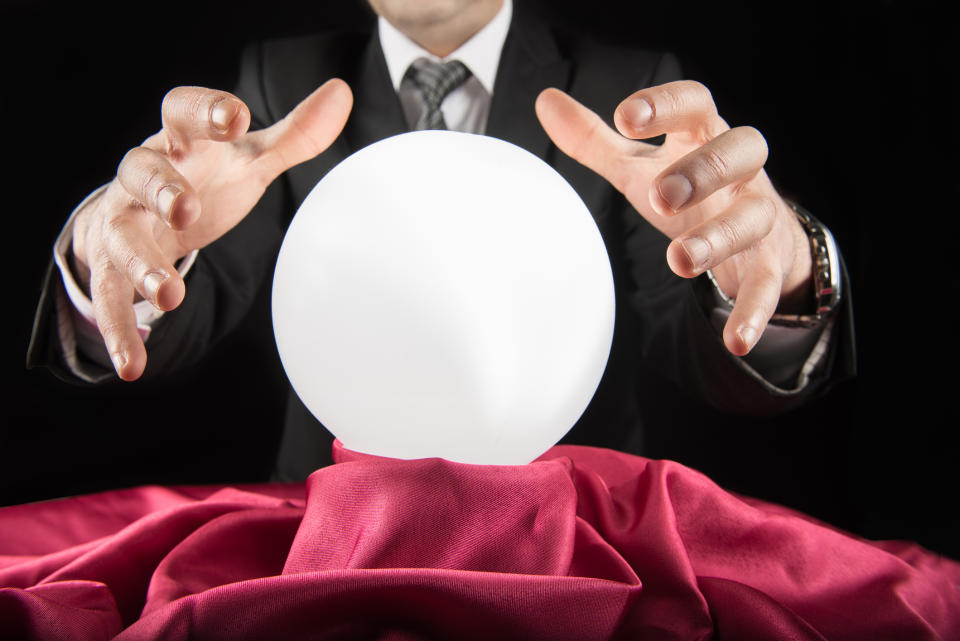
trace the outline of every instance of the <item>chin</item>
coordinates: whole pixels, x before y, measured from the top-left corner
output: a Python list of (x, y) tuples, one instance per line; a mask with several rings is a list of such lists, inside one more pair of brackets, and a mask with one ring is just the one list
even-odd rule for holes
[(415, 26), (426, 26), (449, 21), (468, 9), (470, 5), (488, 3), (493, 0), (370, 0), (370, 4), (374, 11), (388, 20), (395, 25), (408, 27)]

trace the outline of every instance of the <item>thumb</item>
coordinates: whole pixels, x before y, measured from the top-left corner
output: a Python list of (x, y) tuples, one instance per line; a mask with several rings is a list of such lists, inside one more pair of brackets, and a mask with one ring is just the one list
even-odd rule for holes
[(336, 138), (343, 129), (352, 107), (353, 97), (349, 87), (342, 79), (330, 79), (301, 102), (285, 117), (270, 127), (257, 133), (261, 139), (258, 146), (262, 149), (259, 159), (273, 178), (294, 166), (311, 159), (325, 150)]
[(629, 141), (611, 128), (595, 113), (562, 91), (555, 89), (545, 89), (538, 97), (535, 104), (536, 113), (546, 133), (561, 151), (604, 177), (623, 193), (627, 180), (625, 173), (626, 162), (632, 154)]

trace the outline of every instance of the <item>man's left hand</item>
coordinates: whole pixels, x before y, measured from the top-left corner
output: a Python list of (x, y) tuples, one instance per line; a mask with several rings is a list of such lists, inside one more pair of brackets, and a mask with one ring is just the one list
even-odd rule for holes
[[(607, 126), (599, 116), (559, 90), (549, 88), (539, 95), (535, 107), (542, 126), (561, 151), (608, 179), (651, 224), (672, 239), (665, 256), (671, 269), (680, 277), (691, 278), (711, 269), (723, 292), (737, 300), (723, 331), (723, 342), (733, 354), (744, 355), (753, 348), (774, 312), (802, 312), (810, 304), (812, 265), (807, 237), (792, 211), (775, 190), (763, 169), (768, 154), (765, 138), (753, 127), (730, 128), (717, 112), (711, 94), (702, 84), (692, 81), (677, 81), (641, 90), (621, 102), (613, 118), (619, 133)], [(667, 134), (661, 147), (638, 140)]]

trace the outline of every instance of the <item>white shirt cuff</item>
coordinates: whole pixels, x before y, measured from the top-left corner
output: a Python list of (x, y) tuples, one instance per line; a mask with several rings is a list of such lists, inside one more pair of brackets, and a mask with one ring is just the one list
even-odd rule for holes
[[(66, 293), (76, 313), (71, 315), (75, 321), (85, 321), (93, 330), (97, 328), (92, 302), (79, 285), (69, 267), (67, 256), (72, 247), (73, 225), (76, 215), (91, 201), (103, 193), (108, 185), (104, 185), (89, 195), (74, 209), (59, 235), (54, 246), (54, 260), (60, 271)], [(152, 327), (165, 313), (146, 300), (141, 300), (133, 305), (136, 317), (138, 330), (142, 339), (146, 341), (149, 337)], [(198, 251), (194, 250), (180, 261), (177, 271), (184, 278), (195, 261)], [(58, 317), (58, 323), (63, 324), (64, 319)], [(64, 311), (58, 309), (58, 315)]]

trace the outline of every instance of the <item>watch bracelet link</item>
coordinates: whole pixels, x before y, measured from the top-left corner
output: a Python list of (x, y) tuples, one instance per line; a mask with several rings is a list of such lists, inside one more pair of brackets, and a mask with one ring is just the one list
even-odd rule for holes
[[(790, 200), (785, 200), (790, 206), (804, 230), (809, 241), (811, 254), (815, 305), (815, 312), (811, 314), (788, 314), (776, 313), (771, 318), (771, 322), (780, 326), (813, 328), (825, 320), (838, 306), (841, 299), (841, 275), (839, 253), (834, 239), (830, 231), (808, 211)], [(727, 296), (717, 282), (711, 270), (707, 270), (706, 275), (715, 289), (717, 295), (731, 308), (736, 301)]]

